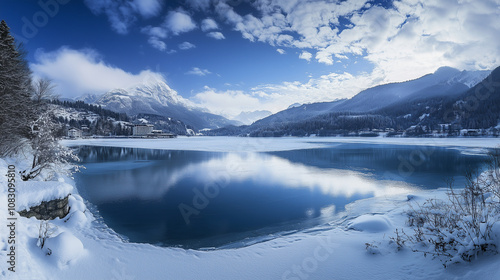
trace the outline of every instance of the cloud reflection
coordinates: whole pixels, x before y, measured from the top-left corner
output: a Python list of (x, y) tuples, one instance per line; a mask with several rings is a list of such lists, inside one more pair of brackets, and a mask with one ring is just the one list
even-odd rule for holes
[(270, 187), (277, 186), (289, 188), (304, 188), (313, 191), (319, 191), (323, 194), (335, 197), (341, 196), (349, 198), (355, 195), (370, 196), (379, 196), (407, 192), (411, 186), (402, 182), (385, 181), (377, 180), (360, 172), (330, 168), (322, 168), (314, 167), (292, 162), (274, 155), (255, 153), (227, 153), (209, 157), (204, 160), (192, 163), (167, 160), (163, 161), (152, 161), (147, 164), (140, 162), (116, 162), (111, 166), (103, 167), (104, 163), (87, 165), (89, 174), (98, 169), (100, 174), (91, 176), (83, 176), (82, 182), (91, 201), (97, 204), (120, 200), (135, 199), (152, 200), (161, 198), (178, 185), (182, 180), (188, 180), (194, 184), (188, 186), (202, 188), (207, 184), (215, 183), (217, 179), (223, 177), (228, 179), (226, 187), (231, 187), (232, 183), (247, 181), (268, 185)]

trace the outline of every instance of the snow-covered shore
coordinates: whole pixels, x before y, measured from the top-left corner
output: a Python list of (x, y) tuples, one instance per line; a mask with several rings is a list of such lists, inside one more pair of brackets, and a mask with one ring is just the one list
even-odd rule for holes
[(493, 148), (500, 146), (500, 138), (391, 138), (377, 137), (373, 138), (351, 137), (293, 137), (271, 138), (231, 137), (177, 137), (179, 138), (167, 139), (88, 139), (66, 140), (61, 141), (62, 144), (69, 146), (80, 146), (84, 145), (95, 146), (138, 148), (173, 150), (211, 151), (220, 152), (261, 152), (319, 148), (345, 143), (376, 144), (401, 145), (431, 146), (457, 148), (472, 148), (476, 149)]
[[(53, 220), (51, 224), (58, 227), (52, 238), (53, 253), (48, 255), (36, 245), (40, 221), (16, 216), (16, 272), (9, 271), (7, 261), (9, 250), (7, 226), (0, 227), (0, 279), (208, 279), (410, 279), (500, 279), (500, 256), (482, 256), (470, 263), (461, 263), (444, 268), (441, 262), (406, 249), (399, 251), (389, 241), (396, 228), (411, 231), (405, 224), (408, 207), (408, 193), (391, 195), (386, 194), (373, 198), (357, 201), (347, 206), (346, 214), (338, 222), (282, 236), (243, 248), (200, 251), (158, 247), (147, 244), (126, 243), (116, 236), (96, 225), (92, 216), (83, 203), (71, 179), (63, 178), (58, 181), (48, 183), (44, 198), (51, 197), (49, 188), (60, 189), (51, 196), (60, 197), (71, 191), (70, 202), (71, 212), (66, 218)], [(241, 151), (245, 142), (254, 151), (320, 147), (340, 141), (349, 141), (345, 138), (306, 138), (258, 139), (237, 138), (227, 141), (205, 137), (161, 140), (84, 140), (64, 141), (68, 145), (85, 145), (139, 147), (170, 149), (226, 151)], [(497, 146), (497, 139), (478, 139), (474, 141), (450, 140), (434, 143), (435, 139), (411, 142), (407, 139), (397, 143), (406, 144), (480, 148)], [(44, 188), (44, 182), (18, 182), (16, 187), (25, 201), (17, 207), (26, 207), (41, 198), (23, 191), (37, 187)], [(413, 192), (412, 201), (421, 202), (428, 198), (446, 198), (446, 189)], [(0, 194), (0, 219), (5, 225), (8, 221), (7, 200), (7, 187), (2, 187)], [(24, 162), (0, 159), (0, 174), (6, 174), (9, 163), (20, 167)], [(365, 242), (380, 242), (377, 255), (367, 252)], [(358, 139), (361, 143), (375, 143), (377, 139)], [(0, 176), (1, 186), (6, 186), (6, 176)]]

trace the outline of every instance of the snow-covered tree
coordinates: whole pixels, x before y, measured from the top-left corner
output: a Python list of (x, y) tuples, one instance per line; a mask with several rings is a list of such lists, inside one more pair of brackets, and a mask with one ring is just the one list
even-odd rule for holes
[(70, 173), (71, 167), (73, 161), (78, 161), (78, 157), (74, 154), (72, 150), (59, 144), (57, 137), (57, 133), (60, 128), (60, 124), (56, 121), (53, 111), (53, 105), (49, 104), (49, 99), (54, 97), (53, 91), (54, 86), (50, 80), (44, 79), (38, 79), (33, 86), (34, 89), (32, 97), (32, 110), (37, 117), (30, 124), (30, 130), (28, 138), (31, 151), (33, 156), (31, 168), (22, 172), (22, 179), (25, 180), (33, 179), (42, 173), (43, 170), (47, 171), (47, 176), (49, 177), (56, 172), (62, 172), (66, 170)]
[(27, 64), (22, 46), (17, 44), (11, 34), (9, 28), (3, 19), (0, 23), (0, 155), (7, 155), (12, 154), (20, 150), (26, 143), (27, 135), (29, 134), (30, 120), (33, 120), (33, 116), (31, 95), (32, 91), (31, 80), (31, 73)]
[(70, 168), (74, 161), (78, 161), (78, 157), (74, 154), (72, 150), (67, 147), (60, 145), (55, 135), (59, 128), (59, 124), (55, 122), (51, 111), (47, 110), (40, 115), (36, 120), (31, 123), (30, 132), (30, 137), (29, 141), (33, 158), (31, 168), (24, 171), (21, 174), (23, 180), (29, 180), (34, 178), (41, 174), (43, 170), (46, 171), (49, 178), (50, 176), (56, 172), (62, 172), (66, 170), (70, 171)]

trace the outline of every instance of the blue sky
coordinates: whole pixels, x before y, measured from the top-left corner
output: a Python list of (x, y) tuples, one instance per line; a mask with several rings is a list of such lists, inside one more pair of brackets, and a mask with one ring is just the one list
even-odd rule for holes
[(341, 1), (319, 0), (184, 0), (171, 1), (151, 0), (3, 0), (0, 5), (0, 18), (5, 19), (18, 40), (24, 42), (30, 64), (35, 76), (51, 78), (58, 86), (57, 91), (63, 97), (73, 97), (87, 93), (101, 93), (116, 88), (125, 88), (152, 78), (162, 79), (181, 96), (216, 113), (231, 117), (242, 111), (265, 110), (276, 112), (292, 104), (325, 101), (351, 97), (363, 89), (383, 83), (408, 80), (430, 73), (445, 65), (464, 70), (492, 69), (500, 65), (500, 2), (496, 0), (420, 0), (378, 1), (352, 0)]

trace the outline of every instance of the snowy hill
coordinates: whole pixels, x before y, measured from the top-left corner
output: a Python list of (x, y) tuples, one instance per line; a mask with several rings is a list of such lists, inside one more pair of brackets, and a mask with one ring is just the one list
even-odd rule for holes
[(260, 120), (255, 123), (255, 126), (273, 125), (281, 123), (292, 122), (298, 121), (314, 117), (323, 114), (329, 113), (342, 104), (347, 100), (343, 99), (338, 101), (307, 104), (302, 105), (293, 107), (289, 107), (288, 109), (281, 111), (266, 118)]
[(177, 94), (177, 92), (169, 87), (163, 80), (151, 80), (144, 83), (125, 89), (117, 89), (107, 92), (93, 103), (99, 105), (106, 109), (118, 112), (126, 113), (131, 116), (140, 114), (141, 113), (158, 115), (180, 120), (186, 124), (191, 126), (196, 130), (207, 128), (216, 128), (237, 123), (220, 116), (206, 112), (204, 109), (196, 107), (193, 103)]
[(414, 80), (400, 83), (394, 83), (377, 86), (363, 91), (353, 97), (342, 105), (336, 108), (336, 111), (365, 112), (380, 109), (395, 103), (401, 102), (407, 99), (417, 97), (422, 98), (442, 96), (447, 96), (451, 94), (459, 94), (464, 92), (478, 83), (488, 76), (491, 71), (462, 71), (449, 67), (440, 67), (437, 71)]

